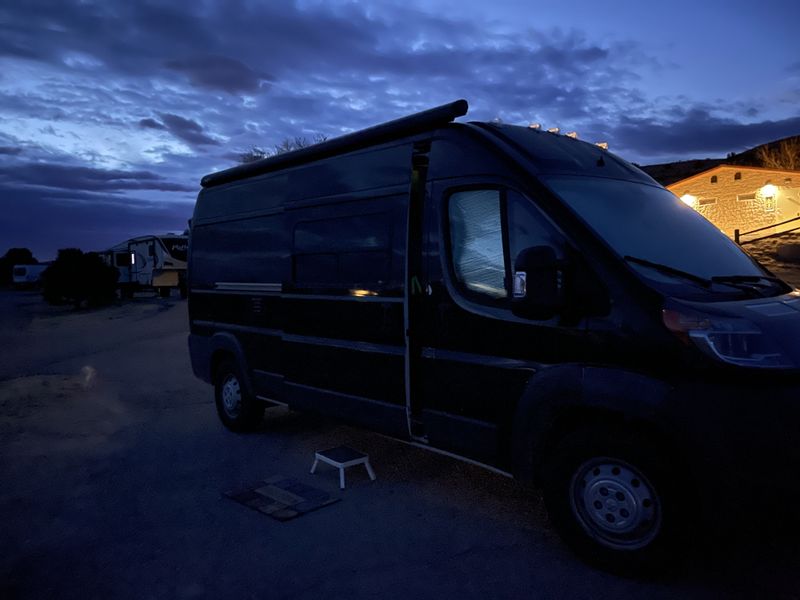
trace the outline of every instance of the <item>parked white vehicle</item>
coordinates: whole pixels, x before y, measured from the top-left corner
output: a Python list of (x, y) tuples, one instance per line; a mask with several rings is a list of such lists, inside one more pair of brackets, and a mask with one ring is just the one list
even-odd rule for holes
[(183, 298), (186, 294), (186, 262), (188, 247), (188, 236), (168, 234), (161, 236), (149, 235), (129, 239), (111, 248), (102, 254), (107, 262), (119, 270), (119, 287), (123, 297), (130, 297), (137, 290), (156, 289), (163, 298), (169, 296), (173, 288), (177, 288)]

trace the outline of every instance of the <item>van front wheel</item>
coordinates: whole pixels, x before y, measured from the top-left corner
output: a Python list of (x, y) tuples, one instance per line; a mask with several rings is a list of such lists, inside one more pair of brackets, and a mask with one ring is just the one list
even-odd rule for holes
[(254, 430), (263, 422), (264, 404), (247, 392), (237, 364), (231, 359), (225, 359), (220, 364), (217, 370), (215, 380), (215, 401), (218, 414), (220, 419), (227, 428), (237, 432)]
[(687, 530), (686, 498), (691, 496), (687, 482), (679, 483), (681, 479), (668, 453), (662, 452), (643, 436), (619, 430), (597, 431), (589, 429), (574, 432), (564, 437), (552, 451), (544, 472), (544, 495), (550, 518), (567, 544), (584, 559), (610, 571), (632, 574), (664, 569), (676, 554), (672, 552)]

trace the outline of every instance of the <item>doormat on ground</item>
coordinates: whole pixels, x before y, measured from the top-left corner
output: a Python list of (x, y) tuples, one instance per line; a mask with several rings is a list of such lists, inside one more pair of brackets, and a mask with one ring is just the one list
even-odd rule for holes
[(327, 492), (308, 486), (294, 479), (281, 476), (276, 476), (246, 487), (224, 493), (224, 495), (231, 499), (280, 521), (287, 521), (339, 501), (339, 498), (332, 498)]

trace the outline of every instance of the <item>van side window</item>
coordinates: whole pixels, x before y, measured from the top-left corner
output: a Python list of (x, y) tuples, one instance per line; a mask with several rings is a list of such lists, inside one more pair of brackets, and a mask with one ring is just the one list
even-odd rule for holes
[(391, 217), (384, 213), (377, 213), (301, 222), (296, 225), (294, 232), (293, 272), (295, 283), (301, 285), (321, 284), (327, 286), (345, 287), (351, 285), (360, 284), (380, 287), (387, 283), (391, 276)]
[(508, 282), (516, 258), (522, 250), (535, 246), (551, 246), (560, 258), (564, 255), (564, 239), (530, 200), (516, 191), (504, 189), (481, 189), (455, 192), (449, 197), (448, 208), (449, 221), (450, 253), (455, 278), (462, 289), (476, 300), (487, 302), (496, 306), (505, 306), (509, 295)]
[(455, 193), (450, 197), (449, 206), (450, 236), (453, 264), (457, 280), (469, 290), (497, 299), (507, 297), (500, 196), (500, 190), (471, 190)]
[(517, 192), (510, 190), (506, 193), (507, 201), (507, 210), (509, 225), (509, 235), (510, 257), (512, 268), (516, 258), (522, 250), (535, 246), (551, 246), (555, 251), (557, 256), (563, 257), (563, 251), (564, 241), (561, 235), (548, 223), (546, 219), (531, 201)]

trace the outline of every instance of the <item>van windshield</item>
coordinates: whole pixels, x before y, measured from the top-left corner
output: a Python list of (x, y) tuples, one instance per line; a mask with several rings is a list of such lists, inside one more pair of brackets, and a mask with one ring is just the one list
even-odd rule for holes
[(622, 180), (592, 177), (543, 177), (545, 184), (570, 206), (574, 211), (622, 257), (633, 260), (628, 261), (640, 274), (657, 281), (680, 279), (683, 273), (687, 282), (695, 282), (731, 276), (766, 277), (767, 273), (732, 241), (702, 216), (664, 188)]

